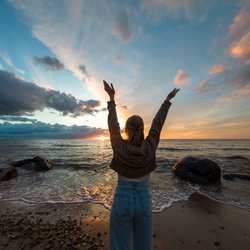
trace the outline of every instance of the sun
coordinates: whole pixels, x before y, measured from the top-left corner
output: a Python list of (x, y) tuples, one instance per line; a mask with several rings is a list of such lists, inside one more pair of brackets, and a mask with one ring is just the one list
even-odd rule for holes
[(108, 140), (110, 138), (107, 136), (100, 136), (95, 139), (99, 140)]

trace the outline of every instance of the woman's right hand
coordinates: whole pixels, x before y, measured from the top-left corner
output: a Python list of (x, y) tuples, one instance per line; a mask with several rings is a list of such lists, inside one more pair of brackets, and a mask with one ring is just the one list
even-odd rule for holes
[(114, 100), (115, 92), (112, 82), (110, 85), (104, 80), (103, 79), (104, 89), (106, 91), (110, 98), (110, 100)]
[(173, 98), (174, 98), (177, 93), (180, 89), (176, 89), (176, 87), (174, 90), (169, 93), (166, 99), (168, 101), (169, 101)]

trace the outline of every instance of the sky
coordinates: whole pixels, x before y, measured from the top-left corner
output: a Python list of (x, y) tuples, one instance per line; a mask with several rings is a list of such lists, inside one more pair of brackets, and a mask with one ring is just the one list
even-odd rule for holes
[(250, 139), (250, 0), (143, 0), (133, 1), (105, 0), (101, 1), (79, 0), (0, 0), (0, 138), (61, 138), (65, 139), (82, 138), (107, 138), (107, 105), (108, 97), (103, 89), (102, 80), (113, 83), (116, 93), (115, 97), (120, 126), (123, 130), (127, 118), (134, 114), (141, 115), (145, 124), (145, 136), (150, 128), (152, 120), (169, 92), (175, 88), (181, 88), (173, 101), (160, 138), (165, 139)]

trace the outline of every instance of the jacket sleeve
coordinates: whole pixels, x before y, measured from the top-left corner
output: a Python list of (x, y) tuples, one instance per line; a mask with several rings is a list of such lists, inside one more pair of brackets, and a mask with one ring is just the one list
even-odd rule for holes
[(160, 138), (160, 134), (166, 118), (168, 113), (168, 111), (172, 103), (166, 100), (165, 100), (163, 104), (161, 106), (154, 118), (148, 135), (146, 139), (150, 141), (153, 145), (155, 149), (157, 148)]
[(108, 126), (109, 128), (111, 145), (113, 149), (117, 149), (117, 148), (122, 141), (122, 139), (120, 131), (120, 127), (118, 121), (116, 110), (116, 106), (115, 101), (108, 101)]

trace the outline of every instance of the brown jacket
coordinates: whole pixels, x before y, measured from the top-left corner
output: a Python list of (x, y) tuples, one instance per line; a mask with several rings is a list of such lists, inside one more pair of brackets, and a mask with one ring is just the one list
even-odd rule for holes
[(130, 178), (139, 178), (144, 176), (148, 174), (153, 171), (156, 167), (156, 151), (160, 138), (160, 134), (171, 104), (169, 101), (165, 100), (154, 118), (148, 135), (145, 140), (143, 140), (140, 147), (135, 146), (130, 143), (126, 140), (121, 137), (120, 128), (117, 117), (115, 101), (109, 101), (108, 104), (108, 124), (109, 128), (111, 145), (113, 150), (113, 156), (110, 167), (114, 170), (119, 174), (125, 177)]

